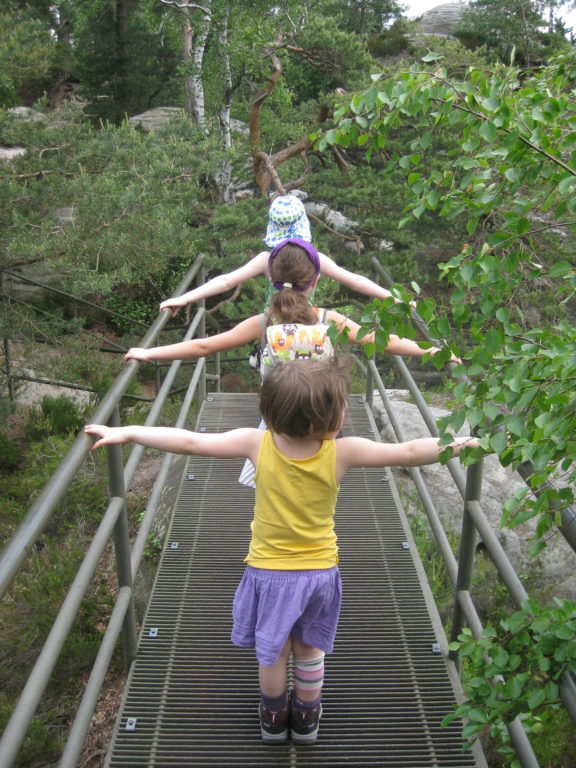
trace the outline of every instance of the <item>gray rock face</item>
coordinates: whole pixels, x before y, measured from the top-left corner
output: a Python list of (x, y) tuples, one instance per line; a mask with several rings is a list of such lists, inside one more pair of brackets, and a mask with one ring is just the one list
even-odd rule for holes
[(158, 107), (132, 117), (128, 120), (134, 127), (138, 127), (147, 132), (156, 130), (166, 124), (170, 119), (176, 115), (183, 114), (183, 109), (179, 107)]
[(41, 287), (18, 279), (18, 275), (22, 275), (23, 278), (30, 278), (46, 285), (57, 286), (61, 280), (61, 276), (54, 270), (49, 267), (46, 263), (38, 262), (38, 263), (23, 265), (13, 268), (10, 275), (4, 273), (3, 277), (2, 288), (5, 295), (13, 297), (22, 301), (33, 302), (46, 297), (50, 293)]
[(10, 148), (0, 147), (0, 162), (5, 162), (7, 163), (14, 159), (22, 156), (26, 154), (26, 149), (21, 147), (14, 147)]
[(448, 37), (452, 35), (453, 30), (459, 20), (467, 4), (462, 2), (454, 2), (440, 5), (428, 11), (423, 14), (417, 27), (417, 31), (424, 34)]
[[(484, 460), (483, 484), (481, 502), (483, 510), (507, 555), (518, 573), (522, 575), (538, 575), (538, 588), (547, 594), (576, 601), (576, 555), (559, 532), (551, 536), (546, 547), (536, 560), (530, 557), (529, 550), (535, 529), (535, 519), (530, 520), (514, 529), (500, 527), (502, 503), (525, 484), (517, 473), (502, 467), (495, 456), (487, 456)], [(445, 528), (459, 532), (461, 528), (463, 502), (448, 470), (440, 464), (434, 464), (422, 468), (422, 474)], [(388, 390), (388, 394), (400, 423), (406, 440), (430, 436), (417, 408), (409, 399), (409, 394), (403, 390)], [(393, 473), (408, 513), (411, 501), (417, 494), (407, 470), (394, 469)], [(378, 393), (374, 392), (374, 405), (380, 412), (381, 438), (386, 441), (397, 442)], [(435, 420), (449, 412), (438, 408), (431, 408)], [(468, 427), (463, 427), (459, 434), (469, 434)]]
[(9, 108), (6, 112), (17, 118), (26, 121), (42, 121), (46, 122), (48, 118), (42, 113), (29, 107), (20, 106)]

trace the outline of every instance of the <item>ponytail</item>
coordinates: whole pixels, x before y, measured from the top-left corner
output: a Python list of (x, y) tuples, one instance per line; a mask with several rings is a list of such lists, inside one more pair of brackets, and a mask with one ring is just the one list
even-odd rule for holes
[(267, 324), (271, 324), (275, 322), (286, 323), (291, 323), (314, 324), (317, 320), (315, 311), (310, 305), (306, 296), (302, 293), (298, 292), (291, 287), (285, 286), (282, 289), (273, 294), (270, 303), (270, 308), (267, 314)]
[(271, 253), (269, 259), (269, 270), (270, 278), (277, 291), (272, 297), (267, 318), (269, 324), (275, 322), (312, 324), (316, 322), (316, 315), (308, 300), (307, 293), (317, 279), (320, 269), (319, 257), (315, 248), (309, 243), (305, 243), (297, 239), (292, 239), (280, 244)]

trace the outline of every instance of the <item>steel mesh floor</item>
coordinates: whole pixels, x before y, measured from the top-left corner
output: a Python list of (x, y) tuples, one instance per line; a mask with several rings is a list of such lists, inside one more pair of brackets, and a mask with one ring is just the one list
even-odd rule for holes
[[(310, 768), (430, 766), (467, 768), (476, 764), (473, 754), (462, 752), (459, 725), (441, 728), (441, 719), (454, 707), (454, 696), (443, 655), (438, 652), (437, 641), (404, 529), (385, 469), (353, 470), (342, 481), (336, 519), (344, 594), (340, 624), (334, 652), (327, 658), (323, 716), (318, 743), (311, 747), (263, 746), (259, 735), (257, 669), (253, 651), (235, 648), (230, 641), (232, 599), (243, 570), (252, 513), (253, 491), (236, 482), (244, 461), (221, 461), (191, 457), (188, 461), (141, 636), (137, 660), (133, 666), (107, 763), (108, 768), (266, 767), (283, 766)], [(256, 426), (258, 418), (256, 395), (212, 394), (202, 408), (197, 427), (220, 432), (233, 426)], [(345, 434), (369, 434), (371, 423), (360, 397), (352, 397)]]

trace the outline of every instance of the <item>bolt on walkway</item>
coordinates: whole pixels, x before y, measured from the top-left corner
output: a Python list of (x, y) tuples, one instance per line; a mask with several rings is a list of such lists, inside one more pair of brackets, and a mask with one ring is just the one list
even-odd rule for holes
[[(235, 648), (230, 641), (232, 600), (243, 570), (252, 515), (253, 491), (237, 483), (243, 461), (226, 461), (191, 457), (186, 461), (175, 509), (142, 631), (137, 658), (133, 665), (106, 766), (110, 768), (259, 768), (287, 767), (316, 768), (402, 768), (486, 766), (481, 753), (462, 752), (459, 723), (443, 729), (440, 721), (454, 706), (454, 694), (441, 631), (423, 582), (421, 568), (413, 550), (391, 477), (385, 469), (350, 470), (342, 482), (336, 517), (344, 596), (334, 653), (327, 657), (323, 715), (318, 742), (314, 746), (262, 745), (259, 731), (257, 667), (253, 651)], [(215, 431), (258, 424), (257, 396), (245, 394), (212, 394), (202, 405), (196, 428)], [(373, 437), (375, 425), (361, 396), (352, 396), (344, 433)]]

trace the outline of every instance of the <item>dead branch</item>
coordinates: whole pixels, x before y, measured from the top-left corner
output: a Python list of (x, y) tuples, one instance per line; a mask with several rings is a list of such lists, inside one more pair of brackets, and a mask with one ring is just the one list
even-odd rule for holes
[(231, 296), (219, 302), (208, 310), (207, 311), (208, 314), (212, 314), (219, 308), (223, 305), (229, 302), (234, 302), (240, 294), (241, 287), (240, 283), (235, 289)]
[(338, 167), (338, 170), (344, 173), (350, 168), (350, 163), (346, 162), (346, 161), (337, 147), (333, 146), (330, 148), (332, 152), (332, 156)]
[(285, 45), (284, 47), (287, 52), (297, 54), (303, 58), (314, 68), (324, 72), (330, 72), (334, 70), (334, 63), (327, 58), (323, 57), (319, 54), (310, 50), (291, 45)]
[(262, 151), (259, 151), (256, 156), (261, 159), (265, 166), (270, 176), (276, 191), (281, 194), (286, 194), (287, 189), (284, 187), (271, 159), (268, 154)]
[(0, 174), (0, 178), (26, 179), (33, 178), (40, 178), (46, 175), (53, 174), (59, 174), (68, 177), (73, 177), (77, 175), (76, 173), (59, 171), (57, 170), (40, 170), (35, 172), (24, 174)]
[(358, 246), (361, 242), (361, 238), (357, 236), (350, 236), (339, 232), (331, 227), (322, 220), (316, 216), (312, 214), (307, 212), (308, 218), (313, 220), (320, 225), (330, 233), (335, 235), (340, 238), (356, 243)]

